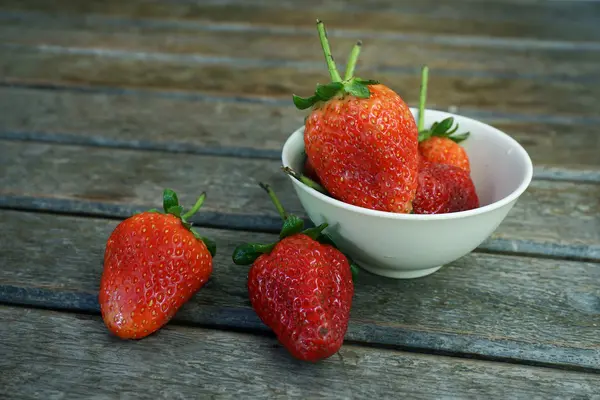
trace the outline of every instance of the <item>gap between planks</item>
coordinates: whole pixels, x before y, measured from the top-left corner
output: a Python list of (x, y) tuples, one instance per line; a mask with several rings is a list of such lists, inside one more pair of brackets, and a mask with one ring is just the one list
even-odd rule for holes
[[(88, 85), (57, 83), (42, 81), (25, 81), (18, 79), (4, 79), (0, 77), (0, 87), (45, 90), (81, 93), (145, 97), (152, 96), (161, 98), (195, 102), (226, 103), (245, 103), (279, 107), (284, 106), (292, 106), (291, 99), (282, 97), (253, 95), (246, 94), (236, 95), (189, 90), (173, 90), (140, 88)], [(531, 123), (548, 123), (562, 125), (590, 125), (595, 126), (600, 124), (600, 117), (590, 116), (551, 115), (535, 114), (521, 114), (505, 112), (499, 112), (465, 108), (452, 107), (438, 108), (433, 107), (430, 109), (457, 113), (475, 119)]]
[[(4, 131), (0, 129), (0, 139), (14, 141), (48, 143), (60, 145), (76, 145), (92, 147), (121, 149), (126, 150), (143, 150), (160, 152), (189, 154), (205, 156), (219, 156), (226, 157), (277, 160), (281, 160), (281, 152), (276, 150), (226, 146), (197, 145), (184, 142), (171, 141), (167, 142), (156, 142), (141, 140), (118, 140), (90, 135), (77, 135), (46, 132), (26, 132)], [(574, 182), (595, 183), (600, 184), (600, 170), (586, 169), (581, 170), (541, 165), (534, 165), (533, 179)]]
[[(0, 284), (0, 305), (20, 308), (56, 311), (72, 314), (100, 316), (100, 309), (97, 300), (97, 293), (90, 293), (52, 290), (45, 288), (29, 288)], [(443, 346), (433, 347), (425, 347), (424, 342), (420, 345), (382, 343), (377, 341), (367, 342), (345, 337), (344, 346), (351, 345), (366, 348), (404, 351), (409, 353), (420, 354), (505, 363), (515, 365), (522, 365), (568, 371), (600, 374), (600, 366), (596, 367), (519, 358), (515, 356), (501, 356), (450, 350)], [(172, 326), (179, 326), (242, 333), (265, 337), (274, 338), (274, 333), (260, 321), (253, 309), (218, 306), (202, 305), (202, 322), (196, 322), (178, 318), (177, 313), (167, 325)], [(434, 341), (440, 341), (440, 335), (456, 339), (457, 334), (434, 334), (424, 331), (417, 333), (425, 336), (430, 335)], [(478, 339), (479, 345), (497, 347), (497, 343), (484, 339)], [(372, 326), (371, 329), (381, 329), (381, 326)], [(225, 313), (227, 318), (221, 318)]]
[[(594, 41), (580, 41), (554, 40), (530, 38), (511, 38), (449, 34), (438, 34), (402, 33), (395, 31), (374, 31), (354, 29), (332, 28), (327, 30), (330, 37), (372, 39), (383, 39), (401, 42), (426, 43), (460, 47), (489, 47), (522, 50), (535, 50), (588, 51), (600, 51), (600, 42)], [(253, 24), (253, 25), (235, 22), (192, 21), (143, 18), (130, 18), (114, 15), (109, 17), (101, 14), (87, 13), (84, 17), (115, 26), (142, 27), (157, 29), (165, 29), (172, 28), (216, 32), (258, 33), (276, 35), (305, 35), (315, 36), (314, 28), (294, 26), (282, 26)], [(45, 12), (35, 12), (11, 10), (2, 10), (0, 14), (0, 20), (20, 20), (27, 19), (32, 20), (49, 17)], [(52, 16), (56, 18), (70, 18), (62, 16)]]
[[(142, 212), (152, 207), (147, 207), (114, 205), (105, 203), (79, 200), (38, 198), (25, 196), (0, 196), (0, 209), (21, 212), (31, 212), (41, 214), (60, 215), (87, 218), (97, 218), (109, 220), (123, 220), (136, 213)], [(494, 238), (490, 237), (472, 252), (477, 253), (503, 255), (582, 262), (600, 262), (600, 246), (595, 246), (568, 244), (540, 244), (529, 240)], [(204, 211), (200, 214), (196, 215), (192, 221), (196, 226), (210, 228), (249, 232), (278, 234), (281, 228), (281, 220), (277, 217), (273, 217), (266, 215), (242, 214), (232, 214)], [(307, 227), (315, 226), (306, 216), (304, 220)]]

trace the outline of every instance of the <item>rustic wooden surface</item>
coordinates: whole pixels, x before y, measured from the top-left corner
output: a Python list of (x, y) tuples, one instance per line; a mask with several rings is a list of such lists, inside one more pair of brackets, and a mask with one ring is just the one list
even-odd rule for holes
[(582, 398), (598, 398), (597, 388), (600, 384), (600, 376), (560, 371), (550, 369), (418, 354), (348, 345), (335, 356), (322, 363), (306, 365), (292, 360), (273, 338), (244, 334), (178, 326), (170, 326), (141, 342), (123, 342), (107, 335), (100, 319), (94, 316), (0, 306), (0, 334), (3, 339), (3, 355), (0, 359), (0, 395), (7, 398), (19, 392), (21, 399), (56, 398), (86, 398), (92, 393), (98, 398), (200, 398), (228, 396), (239, 398), (370, 398), (389, 398), (408, 397), (416, 399), (515, 396), (533, 398), (571, 398), (575, 392)]
[[(142, 387), (152, 388), (151, 398), (239, 397), (444, 398), (600, 398), (600, 128), (597, 112), (600, 89), (600, 2), (589, 0), (462, 0), (453, 2), (397, 0), (344, 1), (238, 0), (184, 0), (80, 1), (4, 0), (0, 2), (0, 222), (0, 316), (0, 398), (140, 398)], [(237, 243), (248, 240), (272, 240), (280, 222), (257, 181), (271, 182), (289, 210), (305, 216), (287, 178), (279, 171), (281, 144), (305, 117), (291, 105), (291, 93), (305, 94), (328, 77), (313, 24), (316, 17), (325, 20), (340, 67), (355, 39), (365, 41), (357, 70), (364, 77), (377, 77), (399, 92), (411, 106), (416, 106), (421, 64), (429, 64), (431, 73), (428, 107), (453, 111), (487, 122), (510, 134), (526, 148), (534, 163), (534, 181), (496, 232), (471, 254), (422, 279), (407, 281), (386, 280), (363, 271), (359, 274), (347, 340), (339, 354), (316, 366), (292, 361), (251, 309), (245, 286), (247, 268), (233, 265), (229, 256)], [(97, 294), (104, 242), (116, 224), (131, 213), (158, 206), (163, 187), (175, 188), (187, 205), (203, 190), (208, 191), (207, 203), (194, 222), (220, 242), (213, 277), (162, 332), (134, 344), (110, 337), (98, 316)]]
[[(597, 333), (600, 328), (600, 264), (475, 253), (443, 268), (440, 272), (421, 280), (404, 281), (381, 279), (364, 271), (356, 280), (351, 322), (347, 337), (350, 341), (402, 347), (416, 347), (486, 358), (502, 358), (528, 361), (543, 364), (550, 363), (572, 368), (600, 370), (600, 354)], [(0, 242), (12, 241), (14, 245), (2, 254), (7, 265), (0, 271), (0, 302), (19, 302), (51, 308), (99, 312), (96, 300), (105, 241), (119, 221), (8, 211), (0, 213), (6, 229), (0, 232)], [(204, 228), (203, 232), (219, 243), (213, 275), (205, 288), (183, 307), (176, 320), (184, 323), (266, 331), (251, 308), (245, 287), (248, 267), (232, 265), (231, 255), (236, 245), (246, 241), (272, 242), (277, 235)], [(561, 315), (553, 310), (569, 310), (568, 315)], [(32, 227), (26, 231), (18, 228), (24, 225)], [(49, 290), (55, 293), (54, 297), (48, 296)]]

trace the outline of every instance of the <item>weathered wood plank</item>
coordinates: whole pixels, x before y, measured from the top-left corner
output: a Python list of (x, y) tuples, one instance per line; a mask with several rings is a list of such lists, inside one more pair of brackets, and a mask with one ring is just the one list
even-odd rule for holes
[(597, 398), (598, 375), (426, 355), (345, 345), (338, 355), (317, 364), (300, 363), (290, 358), (275, 339), (244, 334), (194, 328), (169, 326), (157, 334), (137, 342), (118, 340), (107, 334), (99, 317), (0, 306), (0, 332), (3, 338), (3, 355), (0, 359), (0, 366), (5, 373), (0, 376), (0, 393), (5, 399), (62, 398), (81, 398), (91, 394), (102, 397), (169, 398), (212, 397), (225, 398), (395, 398), (406, 395), (416, 399), (433, 398), (509, 397), (550, 398)]
[[(90, 48), (125, 51), (137, 54), (181, 54), (201, 62), (217, 62), (234, 64), (269, 63), (273, 65), (295, 63), (301, 66), (308, 65), (312, 68), (324, 68), (322, 52), (314, 31), (312, 35), (304, 31), (291, 31), (284, 35), (266, 31), (222, 31), (194, 29), (188, 25), (156, 26), (149, 24), (140, 24), (137, 19), (118, 19), (96, 15), (84, 18), (75, 16), (25, 12), (4, 14), (0, 12), (0, 42), (33, 46), (40, 45), (79, 48)], [(597, 66), (600, 61), (600, 52), (590, 51), (575, 51), (571, 48), (548, 49), (540, 48), (535, 50), (510, 47), (494, 47), (484, 43), (475, 43), (469, 46), (423, 42), (415, 39), (400, 42), (389, 37), (369, 35), (366, 39), (360, 56), (359, 69), (363, 75), (377, 74), (381, 71), (394, 71), (407, 74), (417, 73), (421, 65), (427, 64), (436, 75), (455, 75), (489, 77), (499, 76), (513, 79), (599, 81), (600, 75)], [(340, 68), (344, 67), (348, 51), (359, 37), (333, 36), (332, 50)]]
[[(134, 88), (174, 89), (248, 95), (273, 96), (290, 100), (292, 92), (307, 96), (317, 83), (328, 79), (326, 69), (320, 62), (288, 65), (262, 60), (250, 63), (232, 63), (217, 59), (208, 61), (203, 57), (166, 53), (140, 53), (98, 48), (77, 48), (41, 45), (37, 46), (1, 45), (0, 72), (4, 82), (51, 82), (59, 84), (99, 85)], [(432, 73), (429, 89), (429, 106), (443, 108), (452, 106), (490, 111), (498, 113), (522, 113), (524, 109), (530, 114), (574, 116), (582, 117), (592, 115), (598, 107), (597, 100), (600, 96), (600, 83), (553, 80), (528, 80), (500, 77), (436, 75)], [(417, 72), (410, 75), (396, 71), (382, 70), (375, 77), (393, 88), (409, 103), (417, 104), (420, 78)]]
[[(337, 2), (333, 4), (314, 1), (302, 7), (292, 2), (269, 2), (221, 1), (201, 2), (179, 1), (129, 1), (125, 3), (114, 0), (100, 3), (71, 0), (60, 0), (49, 3), (42, 0), (4, 0), (1, 5), (2, 9), (85, 14), (95, 14), (166, 20), (173, 19), (197, 23), (230, 24), (302, 28), (312, 28), (316, 18), (320, 18), (336, 29), (369, 30), (380, 32), (393, 31), (416, 35), (450, 35), (584, 41), (600, 40), (600, 31), (595, 19), (600, 15), (600, 8), (595, 3), (577, 2), (546, 2), (544, 6), (516, 3), (509, 5), (496, 2), (477, 1), (473, 2), (453, 2), (451, 6), (444, 6), (432, 0), (417, 3), (408, 1), (370, 3), (366, 5), (360, 2)], [(360, 13), (361, 18), (355, 20), (348, 17)]]
[[(378, 277), (362, 271), (356, 280), (350, 326), (347, 337), (349, 341), (444, 352), (487, 358), (502, 359), (600, 371), (600, 339), (596, 333), (600, 324), (600, 293), (597, 282), (600, 277), (600, 264), (526, 258), (474, 253), (421, 280), (400, 281)], [(0, 211), (5, 229), (0, 231), (0, 264), (0, 302), (98, 313), (97, 294), (105, 241), (118, 222), (114, 221), (9, 211)], [(246, 241), (273, 241), (276, 235), (208, 229), (201, 230), (219, 243), (213, 274), (207, 285), (176, 315), (176, 322), (268, 332), (251, 308), (246, 290), (247, 268), (234, 265), (230, 257), (235, 246)]]
[[(289, 211), (305, 215), (288, 179), (280, 169), (280, 162), (272, 160), (205, 156), (147, 151), (114, 149), (22, 142), (0, 141), (0, 206), (84, 213), (99, 215), (125, 216), (136, 210), (153, 208), (160, 204), (160, 195), (166, 186), (181, 192), (182, 202), (192, 205), (200, 191), (208, 191), (207, 201), (196, 222), (218, 227), (277, 230), (281, 223), (276, 212), (256, 182), (263, 181), (273, 183)], [(535, 254), (546, 254), (587, 259), (600, 259), (600, 205), (597, 200), (600, 193), (600, 185), (564, 182), (534, 181), (503, 223), (483, 247)]]
[[(279, 159), (281, 146), (290, 134), (303, 123), (304, 114), (291, 105), (263, 104), (236, 102), (166, 98), (141, 94), (101, 93), (4, 87), (0, 89), (0, 132), (1, 138), (141, 149)], [(600, 131), (597, 125), (586, 125), (518, 122), (501, 119), (482, 119), (510, 134), (525, 147), (537, 168), (536, 175), (549, 179), (600, 181), (600, 158), (597, 150), (600, 146)]]

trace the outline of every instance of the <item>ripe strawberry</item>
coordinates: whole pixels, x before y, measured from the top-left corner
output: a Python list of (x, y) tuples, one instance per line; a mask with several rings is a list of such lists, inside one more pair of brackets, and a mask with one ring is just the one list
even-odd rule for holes
[(424, 159), (431, 162), (453, 165), (463, 169), (470, 173), (470, 165), (468, 156), (464, 148), (458, 144), (469, 136), (469, 132), (457, 135), (453, 135), (458, 129), (459, 125), (452, 129), (454, 121), (452, 117), (447, 118), (440, 122), (435, 122), (430, 129), (424, 130), (424, 108), (426, 99), (426, 95), (428, 74), (428, 69), (425, 65), (422, 72), (421, 92), (420, 97), (418, 125), (419, 133), (419, 152)]
[(419, 172), (417, 193), (413, 205), (415, 214), (434, 214), (449, 213), (469, 210), (479, 207), (479, 200), (469, 173), (463, 169), (450, 165), (437, 163), (433, 163), (425, 161), (422, 166)]
[(318, 176), (308, 157), (307, 157), (304, 164), (304, 169), (303, 174), (310, 179), (317, 183), (321, 183)]
[(260, 184), (268, 192), (284, 221), (280, 236), (280, 241), (268, 245), (252, 243), (238, 246), (231, 257), (236, 264), (245, 265), (252, 264), (248, 276), (248, 292), (252, 306), (263, 323), (273, 330), (281, 344), (295, 357), (301, 360), (315, 362), (335, 354), (342, 345), (347, 329), (354, 289), (352, 278), (351, 264), (346, 256), (336, 249), (328, 236), (322, 233), (327, 224), (304, 230), (304, 222), (296, 216), (287, 214), (268, 185)]
[(317, 85), (315, 94), (307, 98), (292, 96), (297, 109), (311, 109), (305, 124), (304, 142), (307, 155), (321, 183), (333, 197), (350, 204), (371, 209), (400, 213), (409, 213), (412, 209), (412, 201), (415, 195), (417, 174), (418, 132), (414, 118), (404, 100), (391, 89), (375, 81), (361, 79), (353, 76), (355, 66), (360, 50), (360, 42), (353, 48), (344, 79), (340, 77), (331, 54), (323, 23), (317, 20), (317, 26), (332, 82), (324, 85)]
[(124, 339), (140, 339), (158, 330), (168, 322), (183, 304), (187, 302), (208, 280), (212, 272), (212, 259), (216, 251), (215, 243), (191, 229), (191, 223), (186, 221), (199, 210), (205, 198), (203, 193), (191, 210), (182, 215), (183, 209), (179, 204), (175, 192), (166, 189), (163, 196), (164, 213), (154, 210), (135, 215), (120, 223), (111, 234), (106, 245), (103, 271), (100, 284), (99, 302), (103, 319), (110, 332)]

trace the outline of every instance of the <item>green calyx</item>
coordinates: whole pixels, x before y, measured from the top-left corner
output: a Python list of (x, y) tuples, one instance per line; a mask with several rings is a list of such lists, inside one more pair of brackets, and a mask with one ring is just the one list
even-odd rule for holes
[[(304, 221), (295, 215), (287, 213), (271, 187), (267, 184), (261, 182), (259, 185), (267, 192), (283, 221), (283, 224), (279, 236), (280, 240), (293, 235), (301, 233), (306, 235), (315, 240), (319, 238), (322, 232), (328, 225), (325, 223), (313, 228), (304, 229)], [(254, 243), (243, 244), (236, 247), (232, 255), (233, 262), (238, 265), (250, 265), (262, 254), (267, 254), (271, 252), (277, 243), (277, 242), (268, 244)]]
[(421, 142), (435, 136), (438, 137), (445, 137), (450, 139), (457, 143), (459, 143), (467, 139), (470, 134), (470, 132), (455, 134), (459, 127), (459, 123), (453, 128), (454, 122), (453, 117), (449, 117), (439, 122), (434, 122), (429, 129), (424, 129), (424, 118), (426, 99), (427, 95), (428, 75), (429, 70), (427, 66), (423, 66), (422, 70), (419, 102), (418, 121), (417, 125), (419, 134), (418, 141)]
[(317, 84), (314, 95), (307, 97), (301, 97), (294, 94), (293, 101), (296, 107), (301, 110), (309, 108), (320, 102), (326, 102), (333, 98), (340, 98), (346, 95), (351, 95), (360, 98), (369, 98), (370, 94), (369, 85), (374, 85), (380, 83), (374, 80), (365, 80), (353, 76), (362, 43), (360, 40), (354, 45), (348, 60), (346, 72), (343, 81), (338, 71), (334, 59), (332, 55), (324, 25), (322, 21), (317, 20), (317, 28), (321, 45), (323, 50), (331, 80), (329, 84)]
[(169, 214), (174, 216), (181, 220), (183, 226), (191, 232), (195, 238), (203, 242), (213, 258), (216, 254), (216, 243), (212, 240), (206, 237), (201, 236), (196, 230), (192, 229), (192, 223), (188, 221), (197, 213), (203, 204), (206, 197), (206, 193), (202, 193), (192, 208), (188, 211), (184, 213), (184, 208), (179, 203), (177, 193), (170, 189), (165, 189), (163, 192), (163, 212), (156, 209), (148, 210), (151, 212)]

